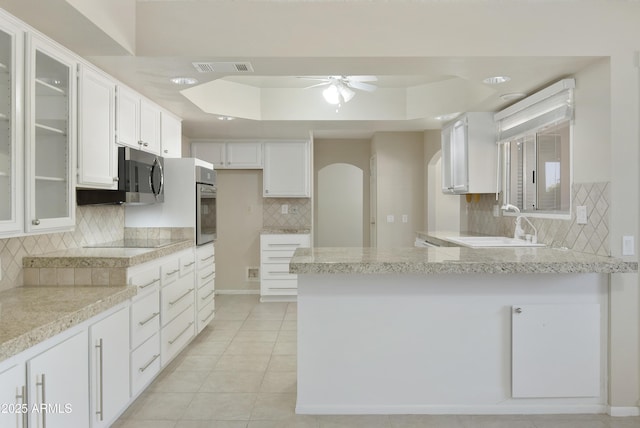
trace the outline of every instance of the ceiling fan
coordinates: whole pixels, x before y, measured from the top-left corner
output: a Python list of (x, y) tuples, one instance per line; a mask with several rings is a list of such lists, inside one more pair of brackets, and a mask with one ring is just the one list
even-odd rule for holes
[(373, 92), (378, 88), (374, 85), (366, 82), (373, 82), (378, 80), (376, 76), (369, 76), (363, 75), (351, 76), (338, 75), (334, 76), (329, 76), (325, 78), (307, 77), (299, 77), (303, 79), (322, 82), (317, 84), (306, 87), (306, 89), (322, 86), (328, 86), (322, 93), (326, 101), (331, 104), (336, 104), (339, 106), (344, 102), (348, 102), (354, 97), (355, 93), (353, 89)]

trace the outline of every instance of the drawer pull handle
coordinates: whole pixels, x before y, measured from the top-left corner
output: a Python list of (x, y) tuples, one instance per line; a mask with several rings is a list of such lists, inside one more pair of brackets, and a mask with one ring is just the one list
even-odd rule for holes
[(209, 313), (205, 318), (201, 320), (201, 322), (205, 322), (208, 319), (214, 314), (215, 310), (216, 309), (212, 309)]
[(175, 300), (169, 302), (170, 307), (171, 306), (177, 303), (181, 300), (189, 295), (189, 294), (195, 289), (191, 288), (189, 290)]
[(267, 256), (269, 260), (291, 260), (292, 257), (288, 257), (280, 256), (279, 257), (273, 256)]
[(158, 312), (154, 312), (151, 316), (144, 320), (139, 322), (139, 325), (142, 326), (143, 326), (154, 319), (155, 318), (161, 313)]
[(203, 262), (213, 258), (214, 256), (214, 254), (210, 255), (204, 258), (202, 258), (199, 260)]
[(214, 275), (215, 273), (215, 271), (213, 271), (206, 275), (201, 277), (202, 280), (204, 280)]
[(148, 283), (144, 285), (138, 287), (141, 289), (143, 289), (156, 283), (160, 281), (160, 279), (158, 278), (156, 278), (154, 279)]
[(270, 271), (267, 273), (272, 274), (276, 274), (278, 275), (283, 274), (287, 274), (287, 275), (291, 273), (288, 271)]
[(179, 333), (173, 340), (169, 340), (168, 344), (169, 343), (171, 345), (177, 341), (183, 334), (187, 332), (194, 323), (195, 322), (191, 321), (186, 328)]
[(267, 245), (272, 246), (291, 246), (298, 247), (302, 245), (298, 243), (270, 243)]
[(195, 264), (195, 261), (192, 261), (184, 265), (184, 267), (189, 267)]
[(167, 272), (166, 275), (169, 276), (174, 274), (180, 271), (178, 270), (180, 269), (176, 269), (170, 272)]
[(200, 299), (205, 300), (207, 299), (216, 292), (213, 290), (211, 291), (205, 296)]
[(142, 367), (139, 368), (139, 372), (143, 373), (146, 369), (150, 367), (160, 356), (159, 354), (155, 354), (149, 362)]

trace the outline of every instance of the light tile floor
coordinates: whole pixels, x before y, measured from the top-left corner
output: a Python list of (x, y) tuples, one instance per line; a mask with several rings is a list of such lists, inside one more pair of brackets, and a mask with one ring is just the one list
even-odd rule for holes
[(258, 296), (236, 296), (222, 295), (216, 297), (216, 318), (159, 376), (114, 425), (115, 428), (341, 428), (547, 428), (640, 428), (640, 417), (624, 418), (612, 418), (605, 415), (439, 416), (410, 415), (370, 416), (318, 416), (296, 415), (294, 411), (296, 398), (296, 323), (297, 315), (295, 303), (259, 303)]

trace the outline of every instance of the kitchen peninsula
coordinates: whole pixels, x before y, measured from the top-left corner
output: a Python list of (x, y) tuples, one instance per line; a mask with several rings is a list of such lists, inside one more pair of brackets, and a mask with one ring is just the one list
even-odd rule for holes
[(298, 380), (296, 412), (306, 414), (417, 414), (606, 413), (608, 400), (607, 381), (609, 275), (637, 272), (637, 263), (554, 248), (486, 248), (443, 247), (439, 248), (316, 248), (296, 250), (289, 271), (298, 274)]

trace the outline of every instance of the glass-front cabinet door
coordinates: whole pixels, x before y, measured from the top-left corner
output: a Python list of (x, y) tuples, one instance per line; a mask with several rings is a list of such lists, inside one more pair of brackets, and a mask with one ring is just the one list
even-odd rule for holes
[(23, 229), (23, 175), (22, 162), (23, 156), (22, 143), (22, 121), (20, 108), (22, 99), (23, 51), (23, 45), (24, 33), (17, 23), (13, 23), (10, 18), (0, 15), (0, 237), (20, 233)]
[(59, 47), (39, 37), (29, 35), (27, 39), (26, 80), (26, 137), (25, 141), (26, 191), (26, 230), (30, 232), (71, 229), (74, 225), (75, 219), (74, 164), (75, 166), (75, 127), (76, 61), (74, 57)]

